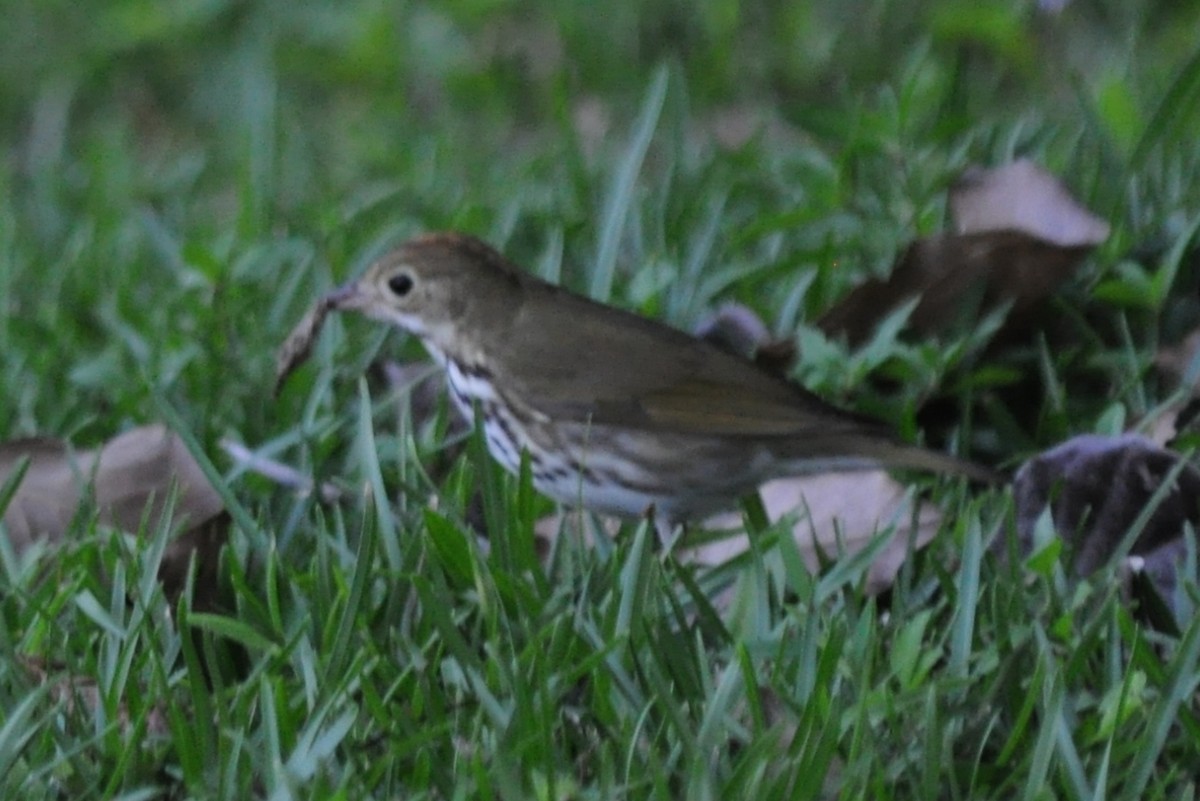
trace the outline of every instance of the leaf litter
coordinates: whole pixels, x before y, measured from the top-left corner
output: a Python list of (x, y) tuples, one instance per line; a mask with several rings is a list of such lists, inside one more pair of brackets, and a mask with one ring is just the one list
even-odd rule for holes
[(887, 279), (872, 279), (857, 287), (819, 319), (818, 326), (829, 336), (844, 335), (852, 345), (868, 340), (881, 319), (897, 306), (915, 297), (919, 298), (907, 325), (918, 336), (929, 336), (974, 320), (1003, 304), (1012, 304), (1004, 324), (1006, 331), (1028, 331), (1029, 315), (1070, 277), (1084, 257), (1109, 236), (1109, 225), (1079, 204), (1057, 178), (1025, 159), (992, 169), (968, 168), (951, 188), (948, 199), (955, 230), (916, 240), (901, 253)]
[(196, 588), (198, 598), (214, 591), (217, 554), (227, 535), (224, 504), (180, 438), (161, 424), (133, 428), (93, 450), (74, 450), (66, 441), (49, 438), (29, 438), (0, 443), (0, 486), (4, 485), (24, 463), (28, 467), (3, 513), (4, 530), (14, 552), (21, 554), (39, 540), (55, 546), (63, 541), (84, 500), (90, 498), (101, 524), (130, 533), (159, 526), (174, 491), (173, 523), (182, 529), (165, 551), (159, 573), (169, 598), (177, 595), (186, 582), (189, 562), (195, 552), (199, 571)]

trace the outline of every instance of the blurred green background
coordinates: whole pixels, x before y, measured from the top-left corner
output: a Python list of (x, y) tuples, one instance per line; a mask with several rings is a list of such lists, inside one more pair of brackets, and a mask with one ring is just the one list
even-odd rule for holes
[[(0, 2), (5, 31), (0, 57), (0, 346), (5, 354), (0, 412), (8, 436), (44, 431), (101, 435), (154, 415), (146, 387), (159, 385), (209, 436), (230, 427), (257, 438), (273, 427), (263, 395), (275, 343), (320, 290), (358, 269), (379, 248), (417, 230), (456, 226), (488, 238), (525, 264), (580, 287), (598, 256), (614, 262), (613, 300), (685, 326), (718, 299), (741, 296), (783, 332), (826, 307), (865, 274), (883, 273), (905, 241), (944, 224), (944, 187), (963, 165), (1032, 155), (1063, 176), (1087, 204), (1115, 223), (1109, 258), (1143, 241), (1171, 241), (1196, 202), (1196, 159), (1179, 147), (1199, 131), (1196, 50), (1200, 3), (1073, 2), (1056, 14), (1029, 2), (764, 2), (650, 0), (639, 4), (577, 2), (272, 2), (120, 0), (89, 2)], [(811, 288), (796, 290), (796, 279), (816, 269)], [(650, 141), (640, 157), (639, 112)]]

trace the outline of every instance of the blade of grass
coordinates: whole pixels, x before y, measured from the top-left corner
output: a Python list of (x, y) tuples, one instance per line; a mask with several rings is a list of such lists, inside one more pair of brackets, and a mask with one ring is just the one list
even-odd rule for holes
[(617, 256), (623, 233), (633, 202), (637, 179), (665, 100), (669, 74), (665, 64), (657, 69), (646, 93), (631, 139), (619, 164), (602, 210), (597, 252), (592, 268), (589, 293), (592, 298), (606, 302), (611, 296)]
[(219, 495), (224, 506), (240, 530), (253, 542), (263, 542), (264, 534), (246, 509), (240, 502), (229, 487), (195, 436), (179, 414), (149, 378), (145, 378), (144, 382), (154, 401), (155, 406), (170, 429), (178, 436), (198, 465), (215, 492)]
[(1189, 114), (1194, 121), (1197, 103), (1200, 98), (1200, 47), (1178, 73), (1150, 119), (1129, 160), (1127, 174), (1134, 174), (1142, 170), (1151, 151), (1158, 145), (1173, 138), (1179, 138), (1182, 132), (1181, 126), (1189, 121)]
[(22, 752), (31, 738), (38, 733), (40, 727), (32, 722), (34, 713), (47, 691), (47, 686), (42, 686), (25, 695), (16, 705), (5, 713), (6, 720), (0, 730), (0, 776), (8, 777), (12, 775), (13, 767), (20, 761)]
[(372, 421), (372, 405), (365, 377), (360, 377), (358, 384), (358, 394), (359, 398), (357, 434), (360, 465), (366, 476), (375, 512), (375, 525), (379, 531), (376, 535), (382, 546), (388, 569), (396, 575), (403, 570), (403, 560), (396, 523), (389, 505), (389, 497), (384, 485)]
[(956, 589), (956, 612), (951, 634), (948, 673), (954, 678), (963, 679), (967, 677), (974, 635), (980, 587), (980, 568), (983, 556), (981, 525), (977, 514), (971, 514), (965, 535)]
[(326, 680), (332, 682), (339, 676), (352, 657), (350, 645), (356, 630), (355, 622), (364, 609), (364, 601), (369, 580), (374, 573), (375, 553), (377, 534), (376, 516), (366, 512), (360, 530), (349, 594), (341, 611), (338, 629), (326, 659)]
[(1123, 789), (1123, 797), (1129, 799), (1144, 799), (1152, 774), (1160, 765), (1159, 760), (1171, 729), (1177, 725), (1177, 711), (1182, 703), (1191, 698), (1200, 679), (1197, 673), (1197, 666), (1200, 661), (1200, 617), (1193, 620), (1175, 652), (1162, 693), (1149, 716), (1147, 734), (1143, 737), (1134, 762), (1130, 768)]
[(1032, 801), (1044, 797), (1047, 780), (1054, 753), (1057, 728), (1054, 722), (1061, 715), (1064, 690), (1059, 674), (1055, 668), (1051, 649), (1044, 634), (1039, 627), (1037, 631), (1040, 649), (1039, 666), (1047, 665), (1040, 687), (1030, 687), (1030, 693), (1040, 692), (1042, 706), (1040, 716), (1041, 726), (1030, 754), (1031, 759), (1021, 797), (1022, 801)]
[(16, 462), (14, 467), (2, 486), (0, 486), (0, 518), (4, 515), (21, 484), (31, 463), (31, 458), (27, 455), (19, 458)]

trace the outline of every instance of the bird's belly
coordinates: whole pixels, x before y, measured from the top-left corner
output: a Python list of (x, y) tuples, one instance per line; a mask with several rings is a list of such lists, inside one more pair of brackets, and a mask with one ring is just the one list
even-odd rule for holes
[(651, 509), (664, 520), (681, 521), (728, 508), (770, 474), (771, 455), (764, 449), (751, 447), (729, 448), (720, 439), (547, 420), (526, 409), (516, 409), (497, 392), (487, 374), (464, 369), (452, 361), (446, 363), (451, 399), (459, 412), (472, 421), (478, 404), (489, 454), (513, 475), (519, 472), (523, 450), (528, 452), (533, 487), (557, 502), (627, 518), (645, 516)]
[(484, 407), (483, 424), (485, 440), (491, 456), (512, 474), (519, 474), (523, 450), (528, 454), (532, 484), (537, 491), (559, 503), (583, 507), (593, 511), (625, 517), (640, 517), (656, 504), (660, 510), (668, 490), (637, 466), (623, 462), (613, 454), (586, 444), (576, 445), (544, 430), (531, 431), (504, 406)]
[[(562, 503), (584, 507), (594, 511), (629, 518), (642, 517), (652, 510), (662, 519), (677, 523), (728, 508), (759, 483), (761, 466), (752, 451), (726, 456), (718, 469), (713, 469), (712, 449), (720, 444), (704, 438), (596, 426), (561, 424), (556, 428), (556, 459), (531, 459), (535, 487), (542, 493)], [(534, 437), (543, 439), (541, 432)]]
[(547, 471), (540, 475), (535, 472), (533, 478), (534, 487), (541, 493), (554, 500), (565, 505), (582, 507), (592, 511), (627, 518), (634, 518), (646, 515), (651, 509), (662, 509), (663, 495), (612, 481), (601, 482), (585, 479), (584, 472), (569, 470), (561, 472)]

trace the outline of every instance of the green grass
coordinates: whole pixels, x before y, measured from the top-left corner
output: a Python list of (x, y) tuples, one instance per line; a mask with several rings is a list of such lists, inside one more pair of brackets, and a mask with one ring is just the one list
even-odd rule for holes
[[(485, 237), (532, 271), (684, 328), (721, 301), (741, 300), (805, 349), (796, 376), (831, 399), (883, 416), (908, 437), (928, 428), (918, 411), (933, 397), (949, 404), (981, 458), (1010, 465), (1071, 435), (1138, 418), (1173, 392), (1150, 367), (1155, 348), (1200, 324), (1195, 236), (1200, 206), (1198, 10), (1185, 5), (1077, 1), (1056, 18), (1023, 3), (826, 2), (753, 8), (727, 0), (602, 4), (226, 2), (5, 3), (0, 76), (0, 438), (52, 433), (88, 447), (132, 425), (166, 417), (227, 475), (236, 521), (221, 559), (222, 609), (168, 603), (153, 579), (168, 529), (128, 539), (80, 517), (66, 544), (18, 556), (0, 546), (0, 798), (690, 798), (1193, 799), (1200, 746), (1200, 622), (1173, 636), (1147, 629), (1125, 602), (1113, 570), (1077, 582), (1053, 543), (1022, 565), (997, 562), (986, 547), (1013, 530), (1011, 497), (941, 486), (946, 526), (879, 600), (861, 593), (867, 564), (851, 558), (811, 576), (790, 541), (765, 532), (749, 556), (706, 570), (656, 553), (651, 530), (634, 526), (590, 546), (566, 536), (540, 564), (532, 548), (531, 522), (551, 507), (470, 445), (445, 476), (426, 474), (441, 449), (434, 432), (397, 423), (397, 400), (363, 377), (376, 355), (416, 357), (419, 347), (357, 319), (332, 319), (307, 366), (277, 401), (269, 395), (274, 350), (314, 297), (410, 233), (454, 226)], [(1113, 235), (1054, 302), (1074, 345), (1051, 348), (1040, 335), (986, 357), (968, 329), (937, 343), (885, 338), (855, 353), (816, 334), (811, 322), (866, 276), (883, 274), (906, 242), (945, 226), (945, 188), (967, 163), (1037, 158), (1113, 224)], [(217, 445), (228, 436), (355, 489), (341, 505), (321, 506), (233, 470)], [(730, 110), (774, 120), (772, 129), (733, 148), (716, 145), (712, 131)], [(478, 487), (492, 536), (485, 552), (463, 520)], [(589, 103), (607, 123), (600, 134), (575, 125)], [(48, 683), (27, 668), (34, 659), (53, 665)]]

